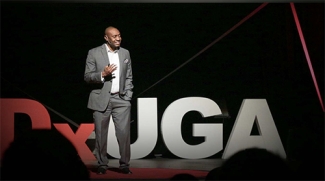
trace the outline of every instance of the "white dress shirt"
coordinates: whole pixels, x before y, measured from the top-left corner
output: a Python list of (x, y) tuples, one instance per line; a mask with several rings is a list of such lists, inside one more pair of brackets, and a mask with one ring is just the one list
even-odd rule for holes
[(105, 44), (105, 45), (107, 52), (110, 63), (111, 64), (115, 64), (117, 68), (116, 70), (112, 72), (112, 78), (113, 76), (112, 82), (111, 93), (118, 93), (119, 91), (119, 77), (120, 79), (119, 72), (119, 61), (118, 50), (112, 51), (108, 48), (107, 44)]

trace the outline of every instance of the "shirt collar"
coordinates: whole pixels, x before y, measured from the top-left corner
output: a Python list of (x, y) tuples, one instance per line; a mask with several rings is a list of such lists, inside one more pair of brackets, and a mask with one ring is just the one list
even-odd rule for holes
[(114, 51), (110, 50), (106, 43), (104, 43), (105, 47), (106, 47), (106, 51), (113, 53), (117, 53), (119, 49), (118, 47), (118, 49)]

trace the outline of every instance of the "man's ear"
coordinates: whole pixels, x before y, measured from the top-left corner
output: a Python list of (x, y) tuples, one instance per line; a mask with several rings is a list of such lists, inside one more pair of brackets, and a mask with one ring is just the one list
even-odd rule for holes
[(104, 38), (107, 42), (108, 40), (108, 39), (107, 35), (104, 35)]

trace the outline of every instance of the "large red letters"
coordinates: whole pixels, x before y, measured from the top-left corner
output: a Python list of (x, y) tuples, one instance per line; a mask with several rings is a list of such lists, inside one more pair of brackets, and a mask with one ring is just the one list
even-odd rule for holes
[[(1, 116), (0, 128), (1, 134), (1, 158), (3, 157), (3, 153), (14, 139), (14, 117), (15, 113), (24, 113), (30, 116), (32, 124), (32, 129), (51, 129), (51, 123), (50, 116), (46, 108), (40, 103), (36, 101), (28, 99), (1, 98), (0, 110)], [(95, 125), (91, 124), (81, 124), (75, 134), (67, 123), (62, 124), (54, 124), (55, 128), (62, 134), (69, 139), (76, 148), (81, 158), (84, 162), (91, 161), (95, 160), (95, 157), (87, 146), (85, 142), (93, 130)]]

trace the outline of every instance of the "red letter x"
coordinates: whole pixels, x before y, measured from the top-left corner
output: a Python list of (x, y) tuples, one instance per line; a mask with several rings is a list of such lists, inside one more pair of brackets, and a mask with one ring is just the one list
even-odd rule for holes
[(81, 124), (75, 134), (73, 131), (67, 123), (54, 123), (53, 125), (55, 126), (58, 131), (71, 141), (76, 148), (80, 156), (84, 163), (88, 163), (87, 162), (96, 160), (93, 154), (88, 147), (85, 142), (94, 129), (94, 124)]

